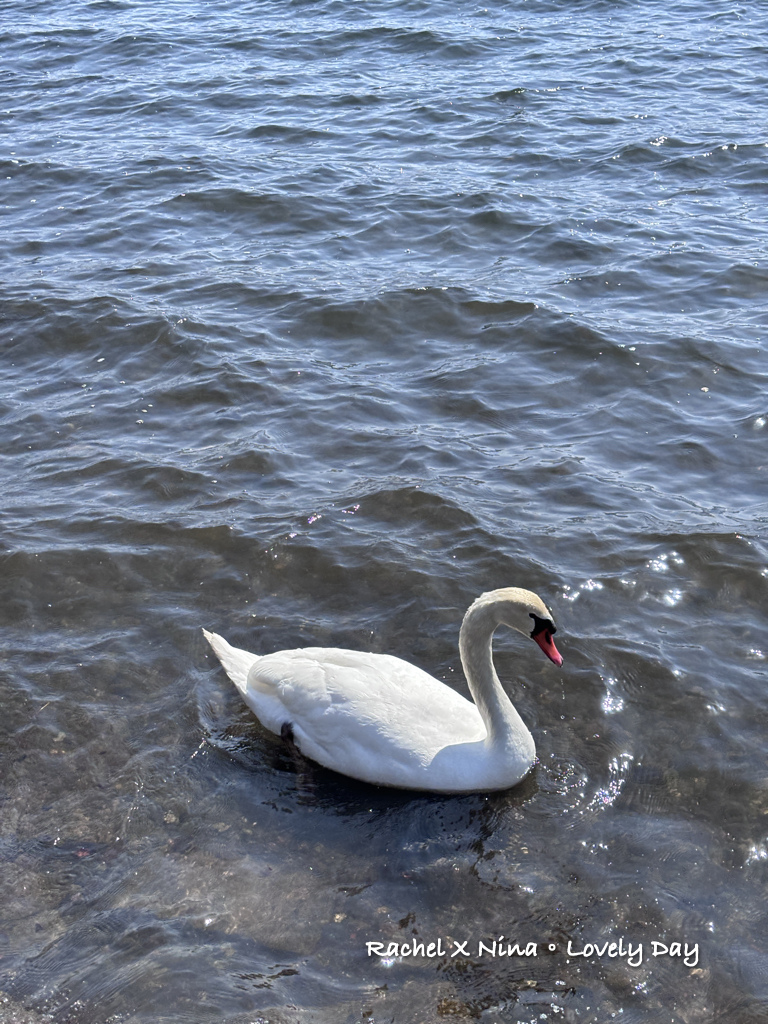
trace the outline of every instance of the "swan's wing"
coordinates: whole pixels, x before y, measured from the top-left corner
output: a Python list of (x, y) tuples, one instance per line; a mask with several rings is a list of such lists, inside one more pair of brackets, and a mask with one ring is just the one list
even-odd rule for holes
[(438, 751), (449, 744), (474, 742), (484, 739), (486, 731), (476, 707), (454, 690), (403, 660), (390, 656), (328, 648), (312, 648), (279, 652), (259, 658), (250, 669), (245, 698), (266, 727), (279, 734), (285, 722), (291, 725), (295, 742), (302, 753), (324, 765), (357, 778), (392, 785), (413, 785), (414, 775), (427, 768)]

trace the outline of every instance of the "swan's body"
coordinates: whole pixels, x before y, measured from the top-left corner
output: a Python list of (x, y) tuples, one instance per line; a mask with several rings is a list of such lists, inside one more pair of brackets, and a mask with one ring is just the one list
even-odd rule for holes
[(494, 630), (502, 623), (533, 637), (552, 662), (563, 664), (550, 635), (555, 631), (551, 614), (538, 596), (528, 590), (509, 588), (482, 594), (467, 611), (462, 624), (459, 643), (462, 662), (474, 704), (443, 683), (405, 661), (392, 656), (332, 648), (310, 648), (277, 652), (260, 657), (232, 647), (216, 634), (203, 631), (233, 683), (264, 726), (278, 735), (290, 736), (301, 753), (324, 766), (369, 783), (400, 788), (452, 792), (505, 789), (519, 783), (536, 760), (533, 738), (501, 686), (493, 666), (491, 644)]

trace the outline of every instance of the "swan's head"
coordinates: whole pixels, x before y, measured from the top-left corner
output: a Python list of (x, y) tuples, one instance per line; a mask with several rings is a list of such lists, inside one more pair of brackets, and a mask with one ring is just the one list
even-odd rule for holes
[(552, 614), (538, 595), (530, 591), (519, 588), (505, 588), (483, 594), (474, 604), (484, 604), (493, 608), (496, 621), (532, 638), (551, 661), (559, 667), (563, 664), (563, 659), (556, 647), (553, 638), (556, 628)]

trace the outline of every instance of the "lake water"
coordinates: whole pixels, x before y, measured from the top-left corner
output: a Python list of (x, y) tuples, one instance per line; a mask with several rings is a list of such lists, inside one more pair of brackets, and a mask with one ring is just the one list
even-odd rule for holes
[[(1, 601), (0, 1021), (22, 1024), (435, 1024), (440, 1021), (677, 1024), (768, 1021), (767, 518), (768, 137), (765, 5), (544, 0), (338, 2), (6, 0), (0, 27), (2, 155)], [(204, 643), (202, 625), (257, 653), (299, 646), (342, 646), (399, 654), (466, 693), (456, 645), (463, 611), (480, 592), (513, 584), (538, 591), (557, 617), (561, 671), (519, 637), (496, 635), (496, 667), (535, 737), (540, 762), (521, 785), (503, 794), (441, 797), (376, 789), (297, 760), (254, 720)]]

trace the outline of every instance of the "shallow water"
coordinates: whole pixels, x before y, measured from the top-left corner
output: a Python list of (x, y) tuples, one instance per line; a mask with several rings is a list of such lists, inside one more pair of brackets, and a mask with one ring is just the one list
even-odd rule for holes
[[(516, 2), (461, 8), (441, 2), (179, 4), (10, 2), (1, 36), (0, 118), (4, 121), (0, 445), (4, 495), (0, 585), (2, 744), (0, 1015), (2, 1021), (323, 1024), (327, 1022), (759, 1022), (768, 1015), (766, 685), (766, 207), (765, 10), (755, 3), (715, 11), (705, 4)], [(379, 790), (296, 760), (255, 722), (205, 646), (202, 625), (253, 651), (331, 644), (400, 654), (466, 693), (456, 646), (462, 612), (479, 592), (508, 584), (533, 588), (555, 611), (563, 670), (500, 632), (495, 663), (538, 744), (539, 764), (521, 785), (504, 794), (440, 797)], [(388, 956), (388, 945), (441, 941), (441, 955)], [(578, 954), (621, 939), (623, 955)]]

